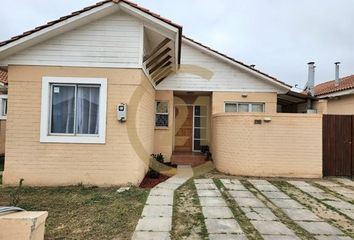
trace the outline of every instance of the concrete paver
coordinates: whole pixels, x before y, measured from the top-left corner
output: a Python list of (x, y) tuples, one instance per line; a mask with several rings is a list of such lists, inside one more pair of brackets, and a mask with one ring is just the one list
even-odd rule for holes
[(169, 233), (167, 232), (134, 232), (132, 239), (133, 240), (169, 240), (170, 238)]
[(300, 221), (296, 223), (298, 224), (307, 231), (315, 235), (343, 235), (343, 232), (342, 232), (338, 229), (325, 222), (302, 222)]
[(148, 205), (144, 207), (142, 214), (143, 217), (172, 217), (172, 210), (173, 212), (172, 206), (160, 206)]
[(288, 208), (289, 209), (301, 209), (305, 208), (305, 207), (296, 201), (292, 199), (271, 199), (271, 200), (274, 204), (280, 208), (284, 209)]
[(234, 197), (235, 200), (240, 207), (254, 207), (252, 208), (261, 207), (266, 207), (260, 200), (254, 197), (252, 198), (248, 198)]
[(215, 207), (226, 207), (227, 205), (223, 198), (219, 197), (199, 197), (200, 204), (203, 208), (203, 206), (210, 207), (214, 206)]
[(146, 204), (149, 205), (167, 205), (173, 205), (173, 197), (172, 195), (168, 196), (156, 196), (150, 195), (148, 196)]
[(256, 208), (242, 207), (241, 209), (245, 214), (247, 218), (251, 220), (266, 221), (274, 221), (278, 219), (273, 213), (270, 209), (266, 208)]
[(247, 240), (247, 237), (245, 235), (241, 234), (209, 234), (209, 240)]
[(238, 191), (230, 190), (229, 193), (232, 197), (241, 198), (254, 198), (254, 196), (251, 192), (247, 191)]
[(198, 196), (201, 197), (221, 197), (221, 195), (219, 191), (217, 190), (201, 190), (197, 189)]
[(322, 221), (322, 219), (318, 217), (308, 209), (282, 209), (284, 213), (286, 213), (289, 217), (290, 218), (295, 221)]
[(205, 219), (205, 223), (209, 234), (213, 234), (217, 233), (221, 234), (222, 233), (232, 233), (236, 234), (239, 233), (239, 234), (243, 233), (241, 228), (237, 222), (233, 219)]
[(204, 206), (206, 207), (202, 207), (202, 211), (205, 218), (223, 219), (232, 218), (233, 218), (233, 215), (231, 211), (228, 207), (208, 207)]
[(278, 221), (251, 221), (251, 222), (261, 235), (295, 235), (293, 232), (282, 223)]

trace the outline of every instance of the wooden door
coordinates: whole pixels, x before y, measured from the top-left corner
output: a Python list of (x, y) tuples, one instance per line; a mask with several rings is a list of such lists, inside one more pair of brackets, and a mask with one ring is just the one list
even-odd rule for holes
[(193, 134), (192, 135), (193, 129), (193, 106), (181, 105), (177, 105), (179, 106), (175, 106), (175, 151), (191, 152), (192, 150)]
[(323, 176), (352, 176), (353, 147), (352, 141), (353, 129), (353, 116), (347, 115), (324, 115), (323, 118)]

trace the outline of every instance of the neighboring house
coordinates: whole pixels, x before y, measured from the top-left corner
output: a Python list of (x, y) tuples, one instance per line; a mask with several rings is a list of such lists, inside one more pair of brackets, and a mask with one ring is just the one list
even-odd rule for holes
[[(16, 184), (20, 178), (24, 178), (27, 185), (61, 185), (82, 183), (100, 185), (110, 185), (132, 183), (137, 184), (142, 180), (148, 168), (151, 153), (163, 153), (169, 162), (175, 151), (198, 152), (204, 146), (210, 146), (215, 153), (216, 166), (221, 169), (230, 165), (233, 173), (248, 175), (258, 174), (263, 168), (259, 162), (266, 158), (270, 161), (276, 161), (276, 165), (268, 164), (261, 175), (296, 176), (321, 176), (321, 154), (318, 146), (312, 151), (303, 152), (303, 147), (307, 147), (307, 142), (280, 138), (281, 134), (303, 137), (303, 126), (309, 128), (303, 121), (313, 124), (320, 123), (320, 118), (301, 116), (292, 122), (290, 115), (277, 115), (278, 104), (307, 101), (303, 97), (289, 96), (290, 86), (256, 69), (209, 48), (182, 35), (182, 27), (128, 1), (113, 0), (101, 2), (24, 33), (0, 44), (0, 66), (9, 72), (9, 100), (6, 145), (5, 171), (3, 180), (5, 184)], [(238, 123), (217, 115), (222, 113), (228, 118), (234, 116), (234, 112), (244, 113), (237, 115), (248, 126), (244, 136), (233, 134), (230, 138), (238, 137), (239, 143), (244, 145), (243, 137), (250, 139), (258, 137), (257, 143), (273, 144), (268, 151), (267, 147), (241, 148), (238, 156), (244, 161), (249, 161), (243, 154), (253, 154), (252, 165), (243, 167), (244, 162), (233, 164), (235, 149), (223, 150), (225, 139), (219, 129), (227, 126)], [(310, 138), (312, 143), (320, 142), (319, 125), (307, 134), (315, 134), (315, 138)], [(219, 166), (217, 161), (226, 157), (233, 159)], [(258, 129), (264, 132), (250, 136), (245, 135)], [(271, 131), (280, 131), (279, 135), (271, 133), (265, 126), (273, 126)], [(290, 151), (292, 156), (284, 157)], [(258, 150), (264, 153), (255, 155)]]
[(3, 156), (5, 153), (5, 143), (6, 129), (6, 125), (7, 105), (7, 72), (0, 69), (0, 156)]
[(315, 96), (321, 100), (318, 101), (322, 102), (323, 108), (321, 112), (329, 114), (354, 114), (354, 75), (343, 77), (335, 80), (322, 83), (315, 86)]

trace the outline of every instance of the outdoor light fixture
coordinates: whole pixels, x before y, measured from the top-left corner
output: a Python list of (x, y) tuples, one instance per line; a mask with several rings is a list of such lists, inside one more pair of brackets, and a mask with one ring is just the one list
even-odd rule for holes
[(268, 123), (272, 121), (271, 117), (266, 117), (262, 120), (266, 123)]

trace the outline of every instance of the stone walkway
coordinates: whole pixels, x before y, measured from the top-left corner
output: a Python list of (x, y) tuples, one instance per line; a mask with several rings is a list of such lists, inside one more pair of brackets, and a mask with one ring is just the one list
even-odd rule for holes
[(351, 180), (346, 178), (334, 178), (334, 180), (341, 183), (346, 186), (349, 186), (354, 187), (354, 181)]
[(212, 179), (197, 179), (194, 180), (201, 206), (210, 240), (214, 240), (231, 239), (240, 240), (247, 239), (244, 234), (240, 226), (234, 218), (232, 211), (230, 210), (217, 187), (214, 183)]
[[(221, 181), (229, 193), (234, 199), (238, 206), (239, 206), (251, 223), (258, 231), (265, 240), (273, 240), (277, 239), (288, 240), (294, 240), (299, 239), (292, 230), (282, 223), (279, 220), (267, 206), (261, 201), (251, 192), (242, 185), (240, 181), (234, 180), (223, 179)], [(266, 189), (267, 185), (263, 188)]]
[(141, 218), (137, 225), (134, 233), (132, 239), (137, 240), (166, 240), (170, 239), (170, 232), (172, 228), (172, 218), (174, 195), (174, 191), (182, 185), (189, 179), (193, 176), (193, 171), (191, 167), (187, 165), (183, 166), (178, 166), (176, 175), (164, 182), (159, 184), (151, 190), (149, 195), (145, 206), (143, 210)]
[(289, 181), (287, 182), (291, 184), (313, 197), (330, 206), (331, 206), (336, 209), (350, 218), (354, 220), (354, 205), (350, 203), (332, 195), (332, 194), (328, 193), (321, 189), (303, 181)]
[[(354, 199), (354, 191), (345, 187), (344, 187), (341, 185), (330, 181), (326, 181), (322, 180), (323, 181), (318, 181), (314, 182), (342, 196), (350, 201), (353, 201)], [(348, 181), (350, 181), (349, 178)]]
[[(317, 239), (322, 239), (326, 238), (333, 239), (348, 239), (346, 238), (341, 238), (345, 236), (343, 232), (324, 221), (309, 210), (304, 206), (296, 201), (292, 199), (286, 194), (282, 192), (277, 188), (273, 185), (267, 181), (263, 180), (250, 180), (254, 187), (256, 188), (265, 196), (276, 206), (281, 209), (284, 213), (298, 225), (314, 236)], [(308, 188), (310, 186), (305, 186)]]

